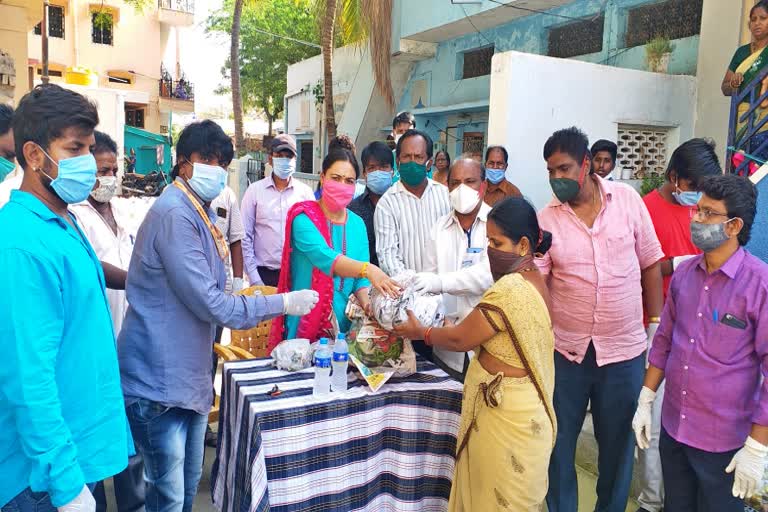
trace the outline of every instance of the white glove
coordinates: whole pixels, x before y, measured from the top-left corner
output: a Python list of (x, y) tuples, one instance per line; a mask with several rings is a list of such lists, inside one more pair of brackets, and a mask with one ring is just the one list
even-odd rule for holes
[(319, 296), (317, 292), (313, 290), (299, 290), (283, 294), (284, 312), (285, 315), (296, 316), (302, 316), (309, 313), (319, 301)]
[(672, 265), (673, 271), (677, 269), (680, 264), (685, 261), (694, 257), (696, 256), (694, 255), (686, 255), (684, 256), (679, 256), (672, 258)]
[(70, 502), (58, 508), (58, 512), (95, 512), (96, 508), (96, 504), (95, 500), (87, 486), (84, 486), (79, 495)]
[(649, 361), (649, 357), (653, 343), (654, 338), (657, 330), (658, 330), (659, 324), (654, 322), (649, 323), (647, 330), (646, 328), (647, 340), (646, 363), (646, 368), (648, 368)]
[(232, 283), (232, 293), (236, 293), (243, 290), (244, 284), (243, 278), (234, 277)]
[(418, 293), (442, 293), (442, 282), (438, 274), (428, 273), (424, 273), (419, 273), (414, 276), (412, 283), (413, 289)]
[(638, 401), (638, 406), (632, 421), (632, 427), (635, 433), (637, 444), (640, 449), (645, 450), (650, 446), (652, 434), (652, 407), (657, 393), (644, 386), (641, 391)]
[(751, 437), (748, 437), (743, 448), (737, 452), (726, 469), (726, 473), (731, 473), (735, 471), (732, 492), (733, 496), (742, 499), (748, 498), (755, 493), (762, 480), (763, 474), (768, 453), (768, 446), (763, 445)]

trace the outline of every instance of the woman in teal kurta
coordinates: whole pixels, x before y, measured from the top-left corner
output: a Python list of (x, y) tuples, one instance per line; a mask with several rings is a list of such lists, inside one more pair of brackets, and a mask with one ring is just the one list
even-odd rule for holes
[(303, 317), (285, 316), (274, 320), (270, 340), (270, 347), (274, 347), (281, 339), (306, 338), (313, 340), (339, 332), (347, 332), (351, 324), (344, 313), (350, 296), (354, 293), (364, 310), (369, 308), (368, 288), (372, 286), (393, 297), (399, 293), (399, 286), (376, 266), (369, 263), (368, 238), (365, 225), (361, 218), (346, 208), (352, 199), (359, 174), (359, 166), (355, 156), (347, 150), (334, 150), (324, 159), (321, 176), (322, 196), (318, 201), (309, 201), (296, 204), (288, 211), (286, 241), (283, 254), (278, 292), (313, 288), (320, 294), (320, 301), (313, 311)]

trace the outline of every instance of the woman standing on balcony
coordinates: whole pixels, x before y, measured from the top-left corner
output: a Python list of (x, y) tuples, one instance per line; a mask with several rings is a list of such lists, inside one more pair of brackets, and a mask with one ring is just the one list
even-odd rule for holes
[[(765, 70), (768, 63), (768, 0), (761, 0), (751, 9), (750, 14), (749, 28), (752, 35), (752, 43), (737, 48), (721, 85), (722, 93), (727, 96), (733, 96), (743, 92), (755, 78)], [(758, 148), (768, 137), (768, 122), (752, 137), (751, 148)], [(756, 110), (757, 117), (755, 124), (768, 114), (768, 100), (764, 100)], [(750, 108), (748, 99), (738, 106), (738, 118), (740, 119)], [(738, 127), (735, 142), (739, 141), (744, 135), (746, 128), (746, 123), (738, 123)], [(768, 77), (762, 81), (762, 85), (758, 96), (762, 96), (768, 89)], [(768, 160), (768, 149), (765, 149), (754, 155), (763, 160)]]

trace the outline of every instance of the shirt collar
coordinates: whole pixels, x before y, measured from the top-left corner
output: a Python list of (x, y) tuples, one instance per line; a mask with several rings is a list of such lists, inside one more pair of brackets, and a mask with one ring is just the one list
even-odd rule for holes
[[(406, 189), (404, 183), (400, 180), (394, 184), (391, 188), (393, 193), (405, 193), (410, 194), (415, 196), (416, 195)], [(431, 179), (427, 178), (427, 186), (424, 193), (426, 193), (430, 188), (434, 186), (441, 185)]]
[[(211, 221), (215, 223), (217, 219), (217, 215), (210, 206), (206, 206), (204, 201), (202, 199), (190, 185), (184, 179), (179, 176), (175, 179), (180, 182), (181, 186), (191, 193), (198, 202), (203, 209), (208, 215)], [(194, 206), (190, 204), (193, 210), (196, 210)]]
[(18, 204), (35, 214), (43, 220), (61, 220), (60, 217), (47, 207), (39, 198), (32, 194), (18, 189), (11, 191), (10, 201)]
[[(601, 193), (601, 196), (606, 197), (608, 201), (611, 201), (614, 189), (616, 185), (613, 181), (606, 180), (601, 178), (595, 174), (589, 174), (587, 179), (593, 175), (596, 180), (596, 182)], [(557, 207), (566, 206), (570, 207), (571, 206), (560, 201), (553, 195), (551, 200), (547, 207)]]
[[(266, 187), (269, 188), (273, 188), (277, 190), (277, 187), (274, 181), (273, 175), (269, 175), (271, 176), (264, 178), (267, 182)], [(286, 187), (286, 190), (290, 188), (292, 188), (293, 177), (292, 176), (288, 178), (288, 183)]]
[[(718, 270), (722, 272), (731, 279), (735, 279), (738, 270), (740, 269), (745, 257), (745, 250), (741, 245), (737, 250)], [(705, 257), (702, 256), (699, 266), (705, 273), (707, 272), (706, 261)]]
[[(475, 222), (473, 222), (473, 226), (478, 222), (487, 223), (488, 215), (492, 208), (486, 203), (483, 201), (476, 217)], [(455, 210), (453, 210), (447, 217), (446, 227), (449, 227), (454, 224), (460, 226)]]

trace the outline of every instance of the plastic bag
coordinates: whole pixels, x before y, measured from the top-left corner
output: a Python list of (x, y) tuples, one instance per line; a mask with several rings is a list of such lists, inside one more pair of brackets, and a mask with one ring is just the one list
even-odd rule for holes
[(416, 274), (412, 271), (407, 271), (391, 278), (403, 287), (401, 295), (396, 298), (392, 298), (372, 289), (370, 295), (373, 317), (384, 329), (391, 331), (397, 325), (408, 320), (407, 311), (412, 311), (420, 322), (425, 326), (439, 327), (443, 325), (445, 317), (442, 295), (416, 293), (413, 288), (413, 280)]
[(278, 369), (289, 371), (299, 371), (310, 367), (312, 362), (312, 350), (308, 339), (292, 339), (283, 341), (276, 346), (271, 354)]

